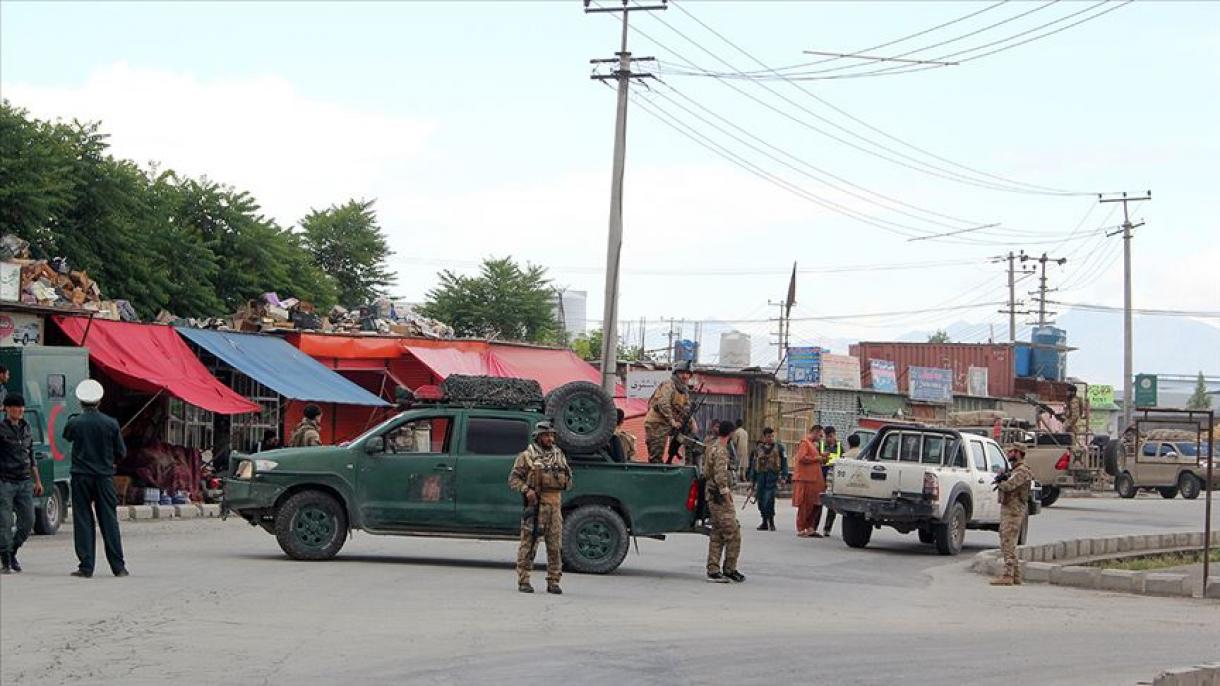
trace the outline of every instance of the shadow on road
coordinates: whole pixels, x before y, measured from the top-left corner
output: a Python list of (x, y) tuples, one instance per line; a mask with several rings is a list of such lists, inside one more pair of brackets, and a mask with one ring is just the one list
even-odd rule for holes
[[(515, 560), (505, 559), (490, 560), (486, 559), (357, 554), (353, 555), (339, 555), (328, 561), (314, 562), (293, 560), (285, 556), (272, 553), (262, 554), (249, 553), (245, 554), (237, 553), (229, 557), (254, 561), (272, 561), (288, 564), (299, 563), (310, 564), (363, 563), (373, 564), (404, 565), (423, 567), (456, 567), (474, 569), (515, 570)], [(623, 566), (608, 575), (619, 577), (670, 579), (685, 578), (702, 580), (704, 575), (630, 568), (630, 557)], [(545, 557), (540, 555), (541, 559), (535, 561), (534, 570), (545, 570)], [(579, 574), (566, 569), (564, 573)]]

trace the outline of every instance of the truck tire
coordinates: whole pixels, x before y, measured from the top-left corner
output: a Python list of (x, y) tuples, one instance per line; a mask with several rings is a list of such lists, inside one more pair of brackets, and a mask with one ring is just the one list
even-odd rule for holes
[(344, 545), (348, 531), (347, 515), (341, 503), (329, 494), (318, 490), (304, 490), (293, 495), (277, 510), (275, 518), (275, 530), (277, 541), (284, 552), (290, 557), (297, 560), (327, 560), (333, 558)]
[(864, 548), (870, 543), (873, 528), (863, 516), (849, 513), (843, 516), (841, 533), (843, 540), (850, 548)]
[(963, 546), (967, 522), (967, 516), (965, 506), (959, 501), (955, 501), (950, 507), (946, 522), (935, 524), (933, 530), (937, 552), (942, 555), (955, 555), (959, 554)]
[(1184, 499), (1193, 500), (1199, 497), (1202, 489), (1202, 481), (1197, 477), (1189, 473), (1184, 473), (1180, 475), (1177, 488)]
[(605, 445), (613, 434), (617, 420), (615, 402), (598, 385), (585, 381), (567, 383), (555, 389), (546, 397), (545, 413), (555, 427), (559, 446), (566, 452), (587, 452)]
[(931, 544), (935, 543), (935, 536), (933, 530), (928, 527), (920, 527), (918, 530), (918, 537), (920, 542), (924, 544)]
[(1111, 440), (1105, 447), (1103, 451), (1103, 469), (1108, 476), (1113, 477), (1117, 477), (1118, 473), (1119, 451), (1123, 449), (1121, 440)]
[(1042, 490), (1042, 496), (1040, 500), (1042, 507), (1049, 507), (1055, 503), (1059, 498), (1061, 494), (1061, 489), (1057, 486), (1051, 486), (1043, 485)]
[(1172, 487), (1160, 487), (1156, 489), (1163, 499), (1175, 499), (1179, 491), (1178, 487), (1174, 486)]
[(54, 535), (58, 530), (66, 518), (67, 510), (66, 488), (60, 484), (53, 484), (48, 494), (48, 498), (44, 507), (36, 509), (34, 524), (34, 533), (41, 535)]
[(1131, 476), (1127, 473), (1121, 473), (1115, 480), (1115, 490), (1120, 498), (1129, 499), (1134, 498), (1137, 492), (1135, 485)]
[(629, 538), (627, 528), (621, 516), (609, 507), (600, 505), (581, 506), (564, 517), (562, 540), (562, 556), (565, 568), (575, 572), (594, 574), (607, 574), (617, 569), (625, 558), (629, 548)]

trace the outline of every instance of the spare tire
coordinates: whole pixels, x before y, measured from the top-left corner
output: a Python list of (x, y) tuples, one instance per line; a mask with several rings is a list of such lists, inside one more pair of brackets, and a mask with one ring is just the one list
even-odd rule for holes
[(560, 386), (547, 395), (545, 405), (545, 414), (555, 427), (558, 445), (566, 452), (587, 452), (605, 445), (613, 434), (617, 420), (614, 400), (596, 384), (585, 381), (577, 381)]
[(1123, 446), (1121, 440), (1111, 440), (1105, 447), (1103, 451), (1103, 469), (1108, 476), (1115, 477), (1118, 475), (1119, 451)]

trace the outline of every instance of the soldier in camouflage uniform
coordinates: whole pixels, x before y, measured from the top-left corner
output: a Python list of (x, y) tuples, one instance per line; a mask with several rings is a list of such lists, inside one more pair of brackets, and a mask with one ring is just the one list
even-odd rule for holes
[(774, 441), (774, 430), (770, 427), (765, 427), (762, 433), (762, 440), (756, 445), (748, 476), (754, 485), (754, 492), (762, 522), (757, 529), (761, 531), (767, 530), (775, 531), (775, 502), (779, 484), (786, 474), (786, 458), (783, 445)]
[[(735, 429), (734, 423), (720, 422), (717, 440), (707, 448), (705, 457), (706, 483), (706, 494), (712, 529), (710, 534), (707, 561), (707, 576), (710, 581), (723, 583), (728, 581), (743, 582), (746, 578), (737, 569), (741, 540), (740, 528), (732, 498), (732, 475), (729, 464), (728, 440)], [(723, 566), (720, 560), (723, 552)]]
[(1080, 461), (1084, 453), (1083, 444), (1083, 436), (1085, 427), (1081, 426), (1081, 422), (1085, 419), (1085, 407), (1083, 401), (1078, 394), (1077, 388), (1073, 385), (1068, 388), (1069, 397), (1063, 414), (1058, 417), (1062, 422), (1064, 431), (1072, 436), (1071, 450), (1074, 461)]
[(996, 485), (1001, 505), (1001, 516), (999, 528), (1002, 554), (1005, 566), (1004, 574), (991, 582), (991, 585), (1000, 586), (1021, 585), (1022, 581), (1021, 571), (1016, 551), (1021, 529), (1026, 520), (1028, 503), (1033, 480), (1033, 473), (1025, 463), (1025, 448), (1017, 443), (1009, 447), (1009, 458), (1012, 465), (1011, 470), (996, 476)]
[(688, 385), (692, 376), (690, 362), (680, 362), (674, 366), (672, 377), (658, 386), (649, 400), (649, 410), (645, 419), (645, 440), (650, 463), (662, 463), (667, 439), (670, 433), (686, 429), (690, 422), (688, 414), (691, 402)]
[(572, 487), (572, 471), (562, 450), (555, 445), (556, 434), (550, 422), (538, 422), (533, 433), (533, 441), (516, 459), (508, 480), (508, 487), (523, 494), (524, 504), (516, 569), (520, 593), (534, 593), (529, 578), (537, 547), (538, 537), (544, 537), (547, 555), (547, 593), (561, 594), (561, 541), (563, 525), (561, 511), (562, 492)]

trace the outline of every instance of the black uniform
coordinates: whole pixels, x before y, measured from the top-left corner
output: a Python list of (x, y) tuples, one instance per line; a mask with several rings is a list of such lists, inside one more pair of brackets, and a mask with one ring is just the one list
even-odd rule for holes
[(126, 455), (126, 450), (117, 421), (91, 407), (86, 407), (82, 414), (69, 421), (64, 430), (64, 436), (72, 445), (72, 496), (75, 547), (80, 571), (91, 576), (94, 566), (96, 537), (95, 522), (101, 531), (107, 559), (113, 573), (117, 574), (125, 570), (118, 520), (116, 515), (117, 495), (114, 485), (115, 462)]
[[(36, 467), (32, 449), (32, 430), (28, 423), (23, 419), (14, 424), (6, 418), (0, 418), (0, 557), (4, 557), (4, 567), (8, 566), (8, 555), (16, 552), (27, 539), (33, 526), (34, 512), (32, 472)], [(12, 513), (16, 515), (16, 529), (13, 533)]]

